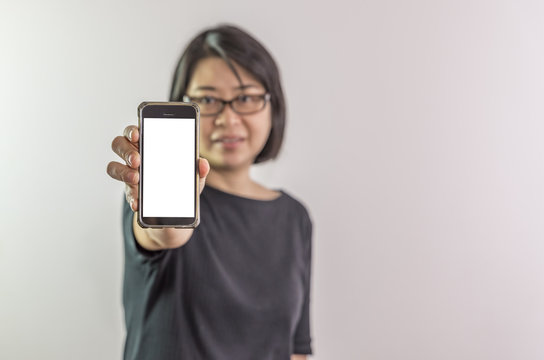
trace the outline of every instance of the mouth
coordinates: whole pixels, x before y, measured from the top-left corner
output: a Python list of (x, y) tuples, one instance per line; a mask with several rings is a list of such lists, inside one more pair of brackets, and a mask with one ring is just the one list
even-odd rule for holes
[(222, 138), (215, 141), (219, 142), (228, 143), (233, 143), (241, 141), (243, 141), (243, 138)]
[(226, 137), (226, 136), (214, 140), (211, 142), (218, 144), (219, 144), (225, 148), (235, 148), (245, 140), (245, 138), (241, 137)]

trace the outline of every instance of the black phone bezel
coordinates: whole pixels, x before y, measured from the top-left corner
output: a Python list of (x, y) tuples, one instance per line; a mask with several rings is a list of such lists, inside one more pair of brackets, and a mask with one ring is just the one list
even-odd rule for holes
[[(198, 129), (199, 113), (198, 108), (195, 104), (178, 102), (179, 103), (168, 102), (170, 103), (150, 104), (144, 104), (140, 106), (139, 114), (140, 120), (140, 131), (139, 148), (141, 159), (140, 169), (139, 200), (139, 212), (138, 221), (142, 227), (155, 227), (159, 228), (166, 227), (196, 227), (198, 224), (198, 180), (197, 176), (198, 172)], [(194, 127), (195, 145), (194, 151), (195, 157), (194, 176), (195, 180), (194, 189), (194, 217), (143, 217), (143, 210), (145, 203), (143, 192), (144, 183), (143, 178), (143, 173), (145, 165), (144, 157), (145, 149), (143, 145), (145, 136), (145, 126), (146, 118), (195, 118), (195, 123)]]

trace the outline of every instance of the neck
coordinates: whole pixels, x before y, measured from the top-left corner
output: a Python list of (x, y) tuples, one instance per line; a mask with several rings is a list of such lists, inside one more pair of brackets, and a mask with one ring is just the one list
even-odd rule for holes
[(213, 187), (226, 192), (238, 194), (246, 194), (255, 186), (255, 182), (250, 177), (249, 166), (238, 169), (223, 169), (211, 168), (205, 182)]

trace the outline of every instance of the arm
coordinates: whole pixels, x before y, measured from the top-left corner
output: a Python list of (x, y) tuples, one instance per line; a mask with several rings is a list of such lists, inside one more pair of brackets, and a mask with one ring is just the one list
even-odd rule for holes
[(312, 250), (312, 222), (307, 212), (304, 216), (304, 223), (302, 232), (304, 241), (304, 256), (305, 260), (304, 269), (304, 300), (301, 313), (296, 328), (293, 341), (294, 341), (294, 353), (291, 358), (291, 360), (305, 360), (307, 356), (312, 354), (312, 349), (311, 344), (312, 340), (310, 332), (310, 298), (311, 276)]

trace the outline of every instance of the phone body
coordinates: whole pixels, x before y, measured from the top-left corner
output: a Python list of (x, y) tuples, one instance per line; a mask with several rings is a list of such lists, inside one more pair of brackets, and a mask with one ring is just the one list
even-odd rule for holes
[(198, 226), (200, 220), (199, 211), (199, 184), (198, 169), (199, 147), (199, 125), (200, 115), (198, 106), (194, 103), (172, 102), (143, 102), (138, 106), (139, 140), (139, 148), (141, 159), (139, 170), (140, 180), (139, 186), (138, 221), (141, 226), (147, 228), (194, 228)]

